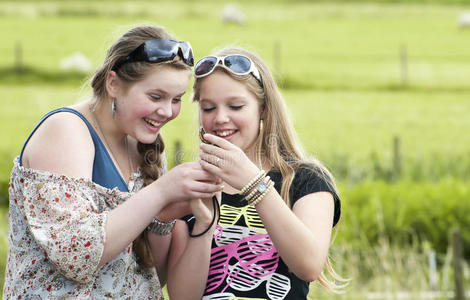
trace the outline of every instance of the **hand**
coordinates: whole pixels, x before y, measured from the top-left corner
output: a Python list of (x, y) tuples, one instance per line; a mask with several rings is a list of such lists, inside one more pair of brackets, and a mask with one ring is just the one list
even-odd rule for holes
[(204, 170), (198, 162), (191, 162), (178, 165), (169, 171), (153, 183), (152, 184), (158, 185), (159, 191), (165, 198), (168, 204), (172, 202), (187, 200), (198, 198), (211, 198), (216, 192), (221, 191), (223, 187), (219, 184), (218, 178), (212, 174)]
[(204, 170), (208, 171), (214, 175), (221, 178), (225, 182), (234, 188), (240, 190), (254, 178), (260, 171), (258, 167), (252, 162), (240, 148), (226, 140), (211, 134), (205, 134), (204, 137), (211, 144), (201, 144), (199, 148), (203, 151), (199, 154), (201, 159), (200, 163)]
[(169, 222), (175, 219), (178, 219), (190, 214), (191, 214), (191, 208), (189, 202), (190, 201), (180, 201), (178, 202), (173, 202), (164, 207), (158, 214), (156, 217), (159, 220), (163, 222)]
[(213, 218), (214, 212), (214, 206), (212, 198), (206, 198), (202, 199), (198, 198), (200, 199), (193, 199), (189, 201), (190, 207), (192, 213), (196, 219), (196, 222), (205, 227), (209, 226)]

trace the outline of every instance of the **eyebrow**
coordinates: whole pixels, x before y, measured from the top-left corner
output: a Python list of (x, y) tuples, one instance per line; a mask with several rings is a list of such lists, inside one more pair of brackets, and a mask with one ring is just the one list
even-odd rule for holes
[[(164, 90), (158, 89), (160, 88), (154, 88), (156, 89), (151, 89), (150, 88), (149, 93), (153, 93), (157, 92), (162, 94), (166, 96), (166, 95), (170, 94)], [(180, 97), (184, 95), (187, 92), (185, 91), (181, 93), (176, 95), (176, 97)]]
[[(229, 97), (224, 99), (224, 100), (229, 101), (240, 101), (245, 102), (247, 101), (246, 97), (240, 96), (231, 96)], [(201, 103), (205, 101), (210, 102), (215, 102), (211, 99), (209, 98), (203, 98), (199, 99), (199, 103), (200, 101)]]

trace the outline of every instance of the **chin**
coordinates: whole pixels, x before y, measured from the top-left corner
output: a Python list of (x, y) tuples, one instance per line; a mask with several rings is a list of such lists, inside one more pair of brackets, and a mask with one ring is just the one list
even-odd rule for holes
[(147, 136), (137, 139), (137, 141), (143, 144), (151, 144), (155, 142), (157, 138), (157, 135), (155, 135), (151, 137), (149, 136)]

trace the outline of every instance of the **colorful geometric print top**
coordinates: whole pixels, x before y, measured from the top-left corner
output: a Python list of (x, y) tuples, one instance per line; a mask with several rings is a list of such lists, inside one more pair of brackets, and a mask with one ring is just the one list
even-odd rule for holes
[[(261, 220), (254, 207), (244, 205), (243, 197), (237, 194), (233, 195), (222, 193), (221, 216), (213, 237), (209, 273), (203, 300), (256, 299), (306, 299), (309, 291), (309, 283), (300, 279), (290, 272), (278, 253)], [(290, 192), (292, 205), (299, 199), (308, 194), (320, 191), (328, 191), (333, 194), (335, 201), (335, 212), (333, 226), (338, 222), (340, 214), (340, 200), (333, 188), (311, 171), (306, 169), (299, 169), (296, 173)], [(271, 171), (268, 174), (275, 183), (275, 188), (280, 192), (282, 180), (281, 172)]]

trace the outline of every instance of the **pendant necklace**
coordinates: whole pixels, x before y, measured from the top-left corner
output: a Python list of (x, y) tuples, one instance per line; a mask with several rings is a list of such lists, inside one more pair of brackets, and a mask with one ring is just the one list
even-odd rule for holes
[[(118, 166), (122, 173), (124, 170), (119, 163), (119, 162), (113, 152), (112, 149), (107, 141), (106, 137), (103, 132), (100, 125), (96, 115), (95, 112), (95, 108), (90, 106), (90, 110), (93, 116), (97, 128), (102, 136), (107, 148), (109, 149), (110, 153), (118, 165)], [(125, 135), (124, 142), (126, 148), (128, 159), (130, 170), (131, 171), (130, 178), (134, 172), (132, 161), (130, 157), (130, 153), (129, 148), (127, 135)]]

